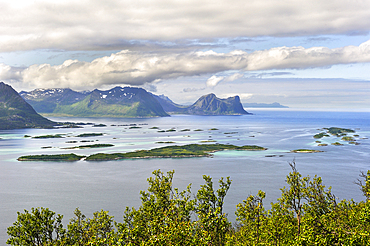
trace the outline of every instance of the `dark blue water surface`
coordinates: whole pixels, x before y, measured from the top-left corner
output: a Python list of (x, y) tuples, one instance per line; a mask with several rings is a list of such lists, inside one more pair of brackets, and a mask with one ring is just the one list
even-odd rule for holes
[[(174, 186), (183, 189), (191, 182), (193, 194), (203, 184), (202, 175), (211, 175), (216, 186), (218, 178), (229, 176), (233, 181), (225, 201), (225, 209), (231, 221), (235, 221), (235, 206), (249, 195), (254, 194), (261, 189), (267, 193), (265, 205), (275, 201), (281, 195), (280, 190), (285, 184), (285, 177), (290, 171), (289, 162), (295, 161), (298, 169), (303, 175), (320, 175), (327, 186), (332, 186), (333, 193), (340, 199), (364, 200), (360, 191), (354, 183), (360, 172), (370, 169), (370, 112), (331, 112), (297, 111), (287, 109), (283, 110), (248, 110), (255, 115), (237, 116), (179, 116), (145, 119), (94, 118), (52, 118), (57, 121), (105, 123), (108, 127), (98, 128), (90, 125), (80, 129), (57, 129), (51, 130), (35, 129), (0, 131), (0, 245), (4, 245), (7, 237), (6, 230), (16, 219), (17, 211), (29, 210), (33, 207), (47, 207), (56, 212), (64, 215), (64, 225), (68, 225), (68, 221), (73, 215), (74, 209), (78, 207), (90, 218), (95, 211), (103, 209), (109, 211), (116, 221), (121, 221), (125, 207), (140, 206), (139, 191), (147, 188), (146, 180), (156, 168), (164, 171), (175, 170)], [(265, 151), (225, 151), (215, 153), (212, 158), (150, 159), (101, 162), (91, 162), (81, 161), (69, 163), (57, 162), (17, 162), (17, 158), (23, 155), (73, 153), (84, 155), (100, 152), (108, 153), (134, 151), (140, 149), (149, 149), (169, 145), (156, 143), (160, 141), (171, 141), (178, 145), (211, 141), (240, 145), (259, 145), (269, 149)], [(354, 138), (359, 145), (350, 144), (336, 137), (324, 138), (319, 141), (329, 146), (318, 146), (313, 136), (324, 128), (333, 126), (354, 129), (359, 136)], [(95, 143), (110, 143), (116, 146), (102, 149), (65, 149), (63, 148)], [(41, 139), (25, 138), (24, 135), (36, 136), (48, 134), (66, 134), (60, 139)], [(78, 133), (105, 133), (102, 137), (77, 138)], [(303, 148), (325, 151), (318, 153), (293, 153), (289, 151)], [(157, 127), (161, 130), (175, 129), (175, 132), (159, 132), (151, 127)], [(343, 146), (332, 146), (332, 142), (342, 142)], [(129, 128), (128, 124), (136, 124), (139, 128)], [(82, 143), (82, 139), (94, 142)], [(215, 127), (219, 130), (208, 130)], [(180, 131), (188, 128), (191, 131)], [(203, 131), (193, 131), (199, 128)]]

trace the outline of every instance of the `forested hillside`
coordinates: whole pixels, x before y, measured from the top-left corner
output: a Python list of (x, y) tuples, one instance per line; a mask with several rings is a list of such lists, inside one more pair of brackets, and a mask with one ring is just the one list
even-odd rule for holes
[(210, 176), (203, 176), (204, 183), (194, 196), (189, 185), (185, 191), (180, 191), (172, 186), (174, 171), (164, 173), (159, 170), (153, 172), (153, 177), (148, 178), (149, 190), (140, 192), (142, 204), (139, 208), (126, 208), (122, 221), (119, 217), (117, 222), (105, 211), (95, 212), (92, 218), (88, 218), (77, 208), (75, 212), (75, 217), (70, 220), (65, 228), (62, 224), (62, 216), (46, 208), (34, 208), (30, 211), (26, 210), (22, 213), (18, 213), (18, 219), (8, 229), (9, 238), (6, 242), (11, 245), (370, 245), (370, 172), (360, 174), (360, 178), (357, 182), (367, 201), (357, 202), (337, 199), (330, 189), (325, 187), (320, 177), (303, 177), (298, 171), (294, 162), (290, 163), (292, 170), (286, 177), (286, 186), (281, 189), (281, 197), (266, 210), (264, 202), (265, 192), (260, 191), (255, 195), (249, 195), (247, 199), (236, 205), (237, 224), (232, 225), (223, 210), (225, 198), (232, 182), (229, 177), (220, 179), (216, 189)]

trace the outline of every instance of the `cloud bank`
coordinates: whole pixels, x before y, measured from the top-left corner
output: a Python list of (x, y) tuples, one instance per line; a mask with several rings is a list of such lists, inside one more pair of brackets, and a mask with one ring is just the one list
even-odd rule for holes
[(333, 1), (311, 0), (278, 1), (272, 0), (235, 0), (231, 2), (226, 0), (212, 1), (199, 1), (195, 0), (179, 1), (162, 0), (156, 1), (146, 1), (128, 0), (124, 1), (112, 0), (101, 1), (95, 0), (70, 1), (65, 0), (21, 1), (0, 1), (0, 52), (40, 49), (91, 50), (103, 49), (101, 50), (124, 49), (137, 40), (167, 41), (176, 42), (186, 39), (200, 39), (273, 36), (280, 37), (328, 35), (334, 34), (355, 35), (367, 34), (370, 30), (370, 1), (337, 0)]
[(370, 62), (370, 40), (358, 46), (348, 46), (332, 49), (321, 47), (306, 48), (300, 47), (281, 47), (249, 53), (238, 50), (227, 53), (217, 53), (212, 51), (168, 54), (160, 54), (137, 52), (127, 50), (96, 59), (91, 62), (84, 62), (76, 60), (68, 60), (60, 65), (53, 66), (49, 64), (33, 65), (23, 69), (10, 67), (4, 64), (0, 65), (0, 80), (18, 80), (31, 88), (38, 87), (68, 87), (76, 89), (96, 88), (102, 85), (127, 84), (136, 86), (164, 79), (173, 79), (181, 77), (213, 74), (229, 71), (240, 71), (229, 76), (212, 76), (206, 83), (208, 87), (213, 87), (222, 81), (228, 82), (241, 78), (244, 72), (274, 69), (302, 69), (322, 67), (328, 67), (339, 64), (361, 63)]

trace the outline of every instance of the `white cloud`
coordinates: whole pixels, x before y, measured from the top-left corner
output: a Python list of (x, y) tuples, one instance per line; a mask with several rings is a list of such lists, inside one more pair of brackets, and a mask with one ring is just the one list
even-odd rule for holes
[(14, 68), (8, 65), (1, 63), (0, 64), (0, 80), (9, 81), (18, 81), (22, 80), (21, 73), (21, 69), (19, 68)]
[(224, 77), (222, 76), (213, 76), (209, 78), (206, 83), (207, 87), (214, 87), (224, 79)]
[[(148, 53), (128, 51), (123, 51), (104, 57), (98, 58), (89, 63), (76, 60), (66, 60), (63, 64), (54, 66), (49, 64), (33, 65), (23, 70), (1, 65), (0, 80), (15, 79), (22, 81), (31, 88), (38, 87), (68, 87), (78, 89), (90, 89), (105, 85), (121, 84), (140, 85), (160, 80), (173, 79), (181, 77), (213, 74), (228, 71), (254, 71), (274, 69), (302, 69), (322, 67), (328, 67), (338, 64), (344, 64), (370, 62), (370, 40), (358, 46), (347, 46), (340, 48), (331, 49), (324, 47), (315, 47), (306, 49), (302, 47), (280, 47), (258, 51), (251, 53), (243, 52), (217, 53), (212, 51), (183, 53)], [(242, 73), (236, 73), (228, 77), (220, 76), (212, 76), (207, 81), (207, 87), (214, 87), (223, 80), (230, 82), (242, 77)]]
[(224, 81), (226, 82), (230, 82), (234, 81), (243, 77), (244, 75), (240, 73), (235, 73), (231, 75), (227, 77), (226, 77)]
[(175, 41), (183, 39), (193, 39), (229, 37), (284, 36), (310, 36), (326, 34), (341, 34), (368, 33), (370, 29), (370, 1), (337, 0), (333, 1), (311, 0), (291, 0), (287, 1), (265, 0), (255, 1), (235, 0), (231, 2), (226, 0), (212, 1), (198, 1), (194, 0), (180, 1), (163, 0), (155, 1), (144, 1), (128, 0), (124, 1), (112, 0), (101, 1), (97, 0), (71, 1), (56, 0), (52, 1), (0, 1), (1, 24), (0, 29), (0, 51), (10, 51), (40, 49), (64, 49), (79, 50), (102, 49), (121, 49), (126, 46), (128, 41), (135, 40)]

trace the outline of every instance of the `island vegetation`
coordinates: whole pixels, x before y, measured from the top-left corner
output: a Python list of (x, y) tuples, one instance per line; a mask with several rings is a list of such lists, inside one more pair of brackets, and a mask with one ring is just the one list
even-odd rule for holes
[[(313, 138), (318, 139), (325, 137), (328, 137), (333, 136), (338, 138), (342, 138), (339, 140), (343, 141), (348, 142), (348, 144), (358, 145), (360, 143), (357, 143), (355, 137), (357, 138), (361, 137), (357, 134), (352, 134), (356, 131), (351, 129), (346, 128), (332, 127), (328, 128), (324, 128), (320, 130), (325, 130), (325, 132), (321, 132), (317, 134), (314, 135)], [(331, 144), (331, 145), (338, 146), (344, 145), (343, 144), (337, 141), (332, 143)], [(318, 146), (326, 146), (329, 144), (318, 144)], [(316, 143), (321, 143), (320, 141), (316, 141)]]
[(95, 124), (91, 127), (107, 127), (107, 125), (103, 124)]
[(82, 133), (84, 134), (80, 134), (75, 137), (90, 137), (101, 136), (105, 135), (102, 133)]
[(344, 136), (340, 139), (343, 141), (355, 141), (353, 137), (349, 136)]
[(164, 173), (159, 170), (154, 171), (152, 177), (148, 178), (148, 190), (140, 192), (141, 198), (141, 205), (137, 208), (127, 208), (118, 222), (105, 210), (95, 212), (91, 218), (86, 217), (78, 207), (74, 212), (74, 216), (64, 228), (63, 216), (43, 207), (33, 208), (29, 211), (18, 212), (16, 221), (7, 230), (8, 238), (6, 243), (12, 245), (145, 245), (232, 246), (263, 245), (369, 245), (370, 239), (369, 223), (370, 219), (370, 171), (360, 174), (357, 184), (364, 195), (365, 201), (340, 200), (332, 193), (331, 188), (326, 188), (321, 177), (302, 176), (294, 163), (289, 163), (292, 171), (286, 176), (286, 185), (281, 189), (281, 196), (267, 207), (265, 203), (266, 192), (259, 190), (255, 195), (246, 193), (246, 199), (236, 205), (236, 224), (231, 224), (225, 211), (226, 196), (231, 186), (232, 181), (229, 177), (220, 179), (216, 188), (210, 176), (203, 175), (204, 184), (202, 184), (194, 195), (190, 184), (183, 192), (173, 186), (174, 170)]
[(344, 145), (343, 144), (338, 142), (333, 142), (335, 143), (331, 143), (331, 145), (340, 146)]
[(355, 133), (355, 130), (343, 128), (333, 127), (329, 127), (331, 128), (323, 128), (325, 129), (331, 134), (339, 137), (347, 134), (348, 133)]
[(315, 139), (319, 139), (325, 137), (330, 137), (330, 135), (326, 134), (328, 133), (322, 132), (318, 134), (316, 134), (313, 136)]
[(155, 148), (150, 150), (140, 150), (132, 152), (124, 153), (118, 153), (108, 154), (100, 153), (91, 155), (86, 158), (87, 161), (95, 161), (118, 160), (122, 159), (143, 158), (172, 158), (195, 157), (201, 157), (210, 156), (210, 153), (223, 150), (265, 150), (267, 149), (259, 146), (252, 145), (240, 146), (221, 144), (188, 144), (190, 145), (176, 146), (168, 146), (159, 148)]
[(43, 135), (31, 137), (37, 139), (41, 139), (56, 138), (63, 138), (65, 137), (61, 135), (63, 134), (57, 134), (53, 135)]
[(71, 147), (61, 148), (64, 149), (84, 149), (95, 148), (99, 148), (112, 147), (115, 145), (111, 144), (93, 144), (91, 145), (84, 145)]
[[(153, 149), (149, 150), (140, 150), (132, 152), (122, 153), (113, 153), (111, 154), (99, 153), (91, 155), (85, 158), (85, 160), (90, 161), (98, 161), (117, 160), (126, 159), (149, 158), (173, 158), (196, 157), (203, 157), (210, 156), (213, 152), (225, 150), (250, 150), (248, 151), (258, 150), (256, 151), (266, 150), (266, 148), (254, 145), (239, 146), (222, 144), (188, 144), (190, 145), (176, 146), (167, 146)], [(71, 161), (68, 159), (68, 155), (35, 155), (33, 156), (23, 156), (18, 158), (19, 161), (56, 161), (64, 161), (62, 160)], [(94, 145), (87, 145), (75, 147), (67, 148), (64, 149), (89, 148), (110, 147), (114, 145), (108, 144), (96, 144)], [(73, 160), (79, 160), (86, 156), (84, 156)], [(72, 153), (70, 157), (75, 156)]]
[(306, 149), (295, 149), (297, 150), (293, 150), (290, 152), (297, 153), (312, 153), (325, 152), (323, 151), (318, 150)]
[(18, 161), (76, 161), (80, 160), (86, 156), (81, 156), (71, 153), (73, 154), (65, 154), (47, 155), (33, 155), (23, 156), (18, 158)]

